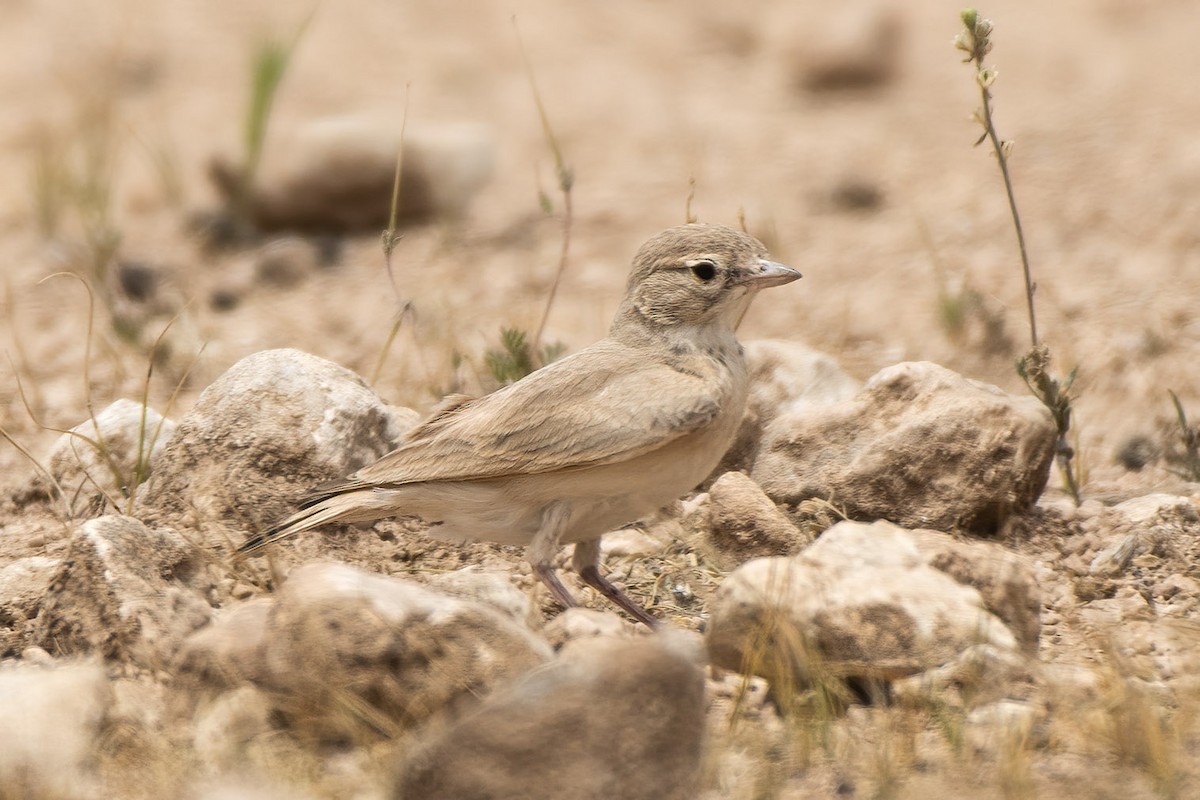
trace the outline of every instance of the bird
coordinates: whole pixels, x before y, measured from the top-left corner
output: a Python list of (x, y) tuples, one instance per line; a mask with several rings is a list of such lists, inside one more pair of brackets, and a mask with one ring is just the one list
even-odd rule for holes
[(646, 241), (635, 254), (622, 299), (606, 337), (481, 398), (452, 395), (402, 438), (397, 448), (343, 480), (316, 489), (295, 514), (248, 538), (237, 550), (244, 556), (298, 533), (330, 523), (365, 522), (395, 516), (417, 516), (429, 523), (428, 536), (445, 541), (487, 541), (524, 546), (534, 575), (565, 608), (579, 605), (557, 575), (553, 560), (563, 544), (574, 544), (572, 566), (582, 580), (637, 620), (654, 629), (660, 622), (601, 574), (599, 540), (604, 534), (664, 507), (702, 483), (731, 445), (742, 419), (748, 391), (748, 370), (734, 331), (758, 290), (797, 281), (801, 273), (769, 259), (765, 245), (745, 232), (719, 225), (691, 223), (666, 229)]

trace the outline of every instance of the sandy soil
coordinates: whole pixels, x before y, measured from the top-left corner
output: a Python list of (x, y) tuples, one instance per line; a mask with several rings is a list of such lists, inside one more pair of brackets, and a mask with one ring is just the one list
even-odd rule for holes
[[(703, 221), (736, 224), (740, 212), (777, 258), (805, 273), (799, 285), (760, 297), (741, 335), (800, 340), (837, 357), (858, 378), (901, 360), (931, 360), (1013, 391), (1025, 391), (1012, 366), (1029, 338), (1017, 248), (995, 160), (976, 140), (978, 90), (951, 43), (959, 28), (958, 5), (922, 0), (862, 11), (865, 26), (893, 14), (897, 51), (878, 86), (849, 90), (807, 91), (798, 81), (844, 24), (826, 7), (769, 0), (576, 3), (342, 0), (315, 6), (270, 123), (276, 133), (324, 115), (366, 113), (399, 121), (409, 85), (409, 125), (471, 120), (489, 126), (497, 146), (496, 172), (464, 220), (409, 228), (395, 255), (401, 296), (417, 309), (417, 323), (402, 333), (373, 385), (388, 400), (427, 411), (444, 391), (475, 383), (501, 326), (536, 327), (557, 266), (562, 217), (542, 213), (539, 191), (563, 208), (511, 18), (515, 15), (548, 115), (576, 178), (569, 268), (549, 319), (547, 338), (577, 349), (604, 334), (633, 251), (649, 234), (684, 220), (690, 180), (696, 181), (691, 211)], [(35, 455), (44, 452), (56, 435), (37, 426), (17, 395), (18, 371), (32, 411), (48, 427), (71, 427), (115, 399), (141, 395), (153, 337), (178, 314), (150, 386), (151, 402), (161, 410), (182, 380), (170, 415), (178, 419), (206, 385), (241, 357), (267, 347), (298, 347), (372, 377), (397, 308), (375, 234), (345, 239), (338, 265), (283, 288), (247, 284), (248, 252), (207, 249), (188, 221), (217, 202), (205, 170), (214, 152), (238, 152), (251, 53), (262, 38), (292, 36), (310, 12), (294, 3), (0, 0), (0, 46), (10, 67), (0, 73), (0, 265), (0, 344), (11, 359), (0, 367), (0, 424)], [(1200, 317), (1200, 97), (1194, 88), (1200, 5), (1179, 0), (1068, 0), (1053, 4), (999, 0), (982, 11), (995, 21), (996, 113), (1001, 135), (1014, 140), (1013, 175), (1036, 278), (1038, 325), (1061, 373), (1078, 367), (1075, 430), (1087, 495), (1109, 502), (1154, 491), (1196, 492), (1160, 463), (1132, 473), (1114, 459), (1132, 435), (1161, 439), (1173, 416), (1168, 389), (1200, 420)], [(59, 272), (89, 273), (88, 249), (72, 202), (54, 198), (39, 163), (82, 164), (90, 149), (112, 152), (109, 218), (120, 235), (119, 258), (160, 269), (168, 281), (160, 307), (140, 311), (137, 342), (120, 336), (100, 303), (88, 352), (86, 292)], [(20, 485), (32, 472), (26, 457), (0, 443), (0, 485)], [(946, 295), (977, 298), (957, 332), (946, 323)], [(212, 296), (224, 290), (239, 301), (231, 311), (213, 307)], [(0, 519), (6, 533), (22, 527), (18, 519)]]

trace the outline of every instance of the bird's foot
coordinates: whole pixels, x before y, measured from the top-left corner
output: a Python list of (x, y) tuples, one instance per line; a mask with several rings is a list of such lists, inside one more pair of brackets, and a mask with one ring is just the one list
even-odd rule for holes
[(588, 565), (579, 570), (579, 575), (584, 582), (598, 591), (611, 601), (626, 611), (636, 619), (652, 629), (657, 629), (661, 626), (661, 622), (655, 618), (604, 577), (596, 565)]
[(562, 583), (553, 567), (547, 564), (543, 565), (533, 564), (533, 573), (543, 584), (547, 586), (555, 598), (566, 608), (570, 608), (579, 606), (578, 602), (571, 594)]

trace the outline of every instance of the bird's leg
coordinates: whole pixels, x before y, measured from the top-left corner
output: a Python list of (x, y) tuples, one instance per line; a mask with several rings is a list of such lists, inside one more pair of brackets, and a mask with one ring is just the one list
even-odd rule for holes
[(657, 629), (661, 623), (604, 577), (599, 570), (599, 558), (600, 554), (599, 539), (576, 543), (573, 555), (573, 566), (583, 581), (598, 591), (612, 602), (626, 611), (632, 616), (652, 629)]
[(531, 565), (535, 577), (548, 587), (554, 597), (565, 607), (569, 608), (579, 606), (578, 602), (569, 592), (558, 577), (554, 565), (554, 559), (560, 546), (561, 536), (565, 531), (570, 519), (570, 507), (564, 503), (554, 503), (543, 512), (541, 526), (531, 541), (526, 552), (526, 556)]

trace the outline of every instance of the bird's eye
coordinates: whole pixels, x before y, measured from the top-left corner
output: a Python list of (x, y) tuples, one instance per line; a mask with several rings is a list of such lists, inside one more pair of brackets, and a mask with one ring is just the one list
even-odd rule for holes
[(716, 266), (712, 261), (706, 260), (697, 260), (688, 264), (692, 273), (700, 280), (704, 282), (709, 282), (715, 278), (717, 271)]

